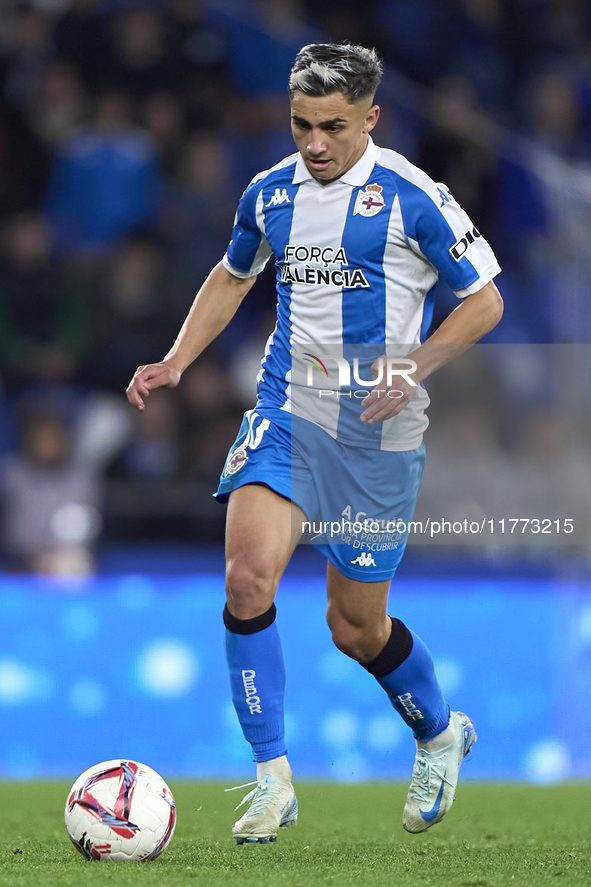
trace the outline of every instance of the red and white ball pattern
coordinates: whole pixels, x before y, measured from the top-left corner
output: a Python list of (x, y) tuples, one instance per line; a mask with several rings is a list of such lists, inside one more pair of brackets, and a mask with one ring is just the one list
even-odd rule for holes
[(176, 822), (176, 809), (173, 796), (163, 779), (152, 769), (142, 764), (127, 760), (114, 760), (101, 763), (85, 771), (75, 782), (68, 796), (65, 811), (65, 823), (70, 838), (80, 853), (89, 859), (141, 862), (153, 860), (162, 852), (172, 838)]

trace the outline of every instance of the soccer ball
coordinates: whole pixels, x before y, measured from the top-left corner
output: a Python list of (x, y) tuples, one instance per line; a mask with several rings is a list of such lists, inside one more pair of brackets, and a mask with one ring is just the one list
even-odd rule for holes
[(168, 844), (174, 832), (176, 820), (176, 809), (173, 796), (163, 779), (152, 769), (142, 764), (127, 760), (113, 760), (98, 764), (84, 772), (75, 782), (68, 796), (65, 809), (65, 822), (69, 837), (80, 853), (88, 859), (145, 862), (156, 858)]

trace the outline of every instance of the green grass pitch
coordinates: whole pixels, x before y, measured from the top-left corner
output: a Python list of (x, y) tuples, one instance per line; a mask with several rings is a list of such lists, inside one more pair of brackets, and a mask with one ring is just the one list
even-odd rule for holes
[(66, 836), (62, 811), (70, 784), (53, 782), (0, 783), (0, 884), (9, 887), (125, 887), (138, 884), (178, 887), (231, 885), (237, 887), (314, 887), (320, 885), (378, 887), (522, 887), (591, 885), (591, 784), (569, 784), (552, 787), (466, 783), (459, 785), (457, 800), (444, 821), (423, 835), (407, 835), (400, 823), (407, 785), (379, 783), (347, 786), (322, 783), (296, 784), (300, 805), (300, 823), (280, 833), (276, 844), (236, 846), (229, 834), (238, 793), (224, 794), (222, 784), (171, 782), (177, 803), (178, 823), (174, 839), (159, 859), (144, 865), (89, 862), (77, 853)]

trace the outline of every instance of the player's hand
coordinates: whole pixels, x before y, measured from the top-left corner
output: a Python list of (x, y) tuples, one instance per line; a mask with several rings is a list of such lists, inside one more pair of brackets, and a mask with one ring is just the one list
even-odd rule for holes
[[(361, 415), (361, 421), (371, 424), (391, 418), (401, 412), (411, 400), (417, 390), (417, 386), (413, 386), (402, 376), (394, 376), (394, 384), (388, 386), (385, 374), (383, 380), (374, 387), (369, 395), (360, 404), (365, 408)], [(378, 375), (378, 364), (379, 360), (387, 361), (386, 355), (376, 360), (372, 366), (372, 373), (374, 380)]]
[(138, 367), (126, 391), (128, 401), (141, 412), (145, 409), (144, 398), (148, 397), (151, 390), (161, 387), (174, 388), (179, 384), (181, 373), (172, 367), (164, 361), (157, 363)]

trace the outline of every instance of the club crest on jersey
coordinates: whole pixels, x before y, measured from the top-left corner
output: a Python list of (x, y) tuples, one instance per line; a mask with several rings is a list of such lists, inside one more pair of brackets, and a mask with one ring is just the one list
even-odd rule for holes
[(239, 447), (232, 453), (227, 462), (224, 472), (224, 476), (229, 476), (238, 472), (243, 466), (247, 460), (248, 456), (244, 447)]
[(360, 214), (365, 217), (370, 217), (374, 216), (382, 210), (385, 205), (385, 201), (382, 195), (383, 187), (377, 184), (368, 184), (366, 188), (358, 193), (355, 204), (353, 215)]

